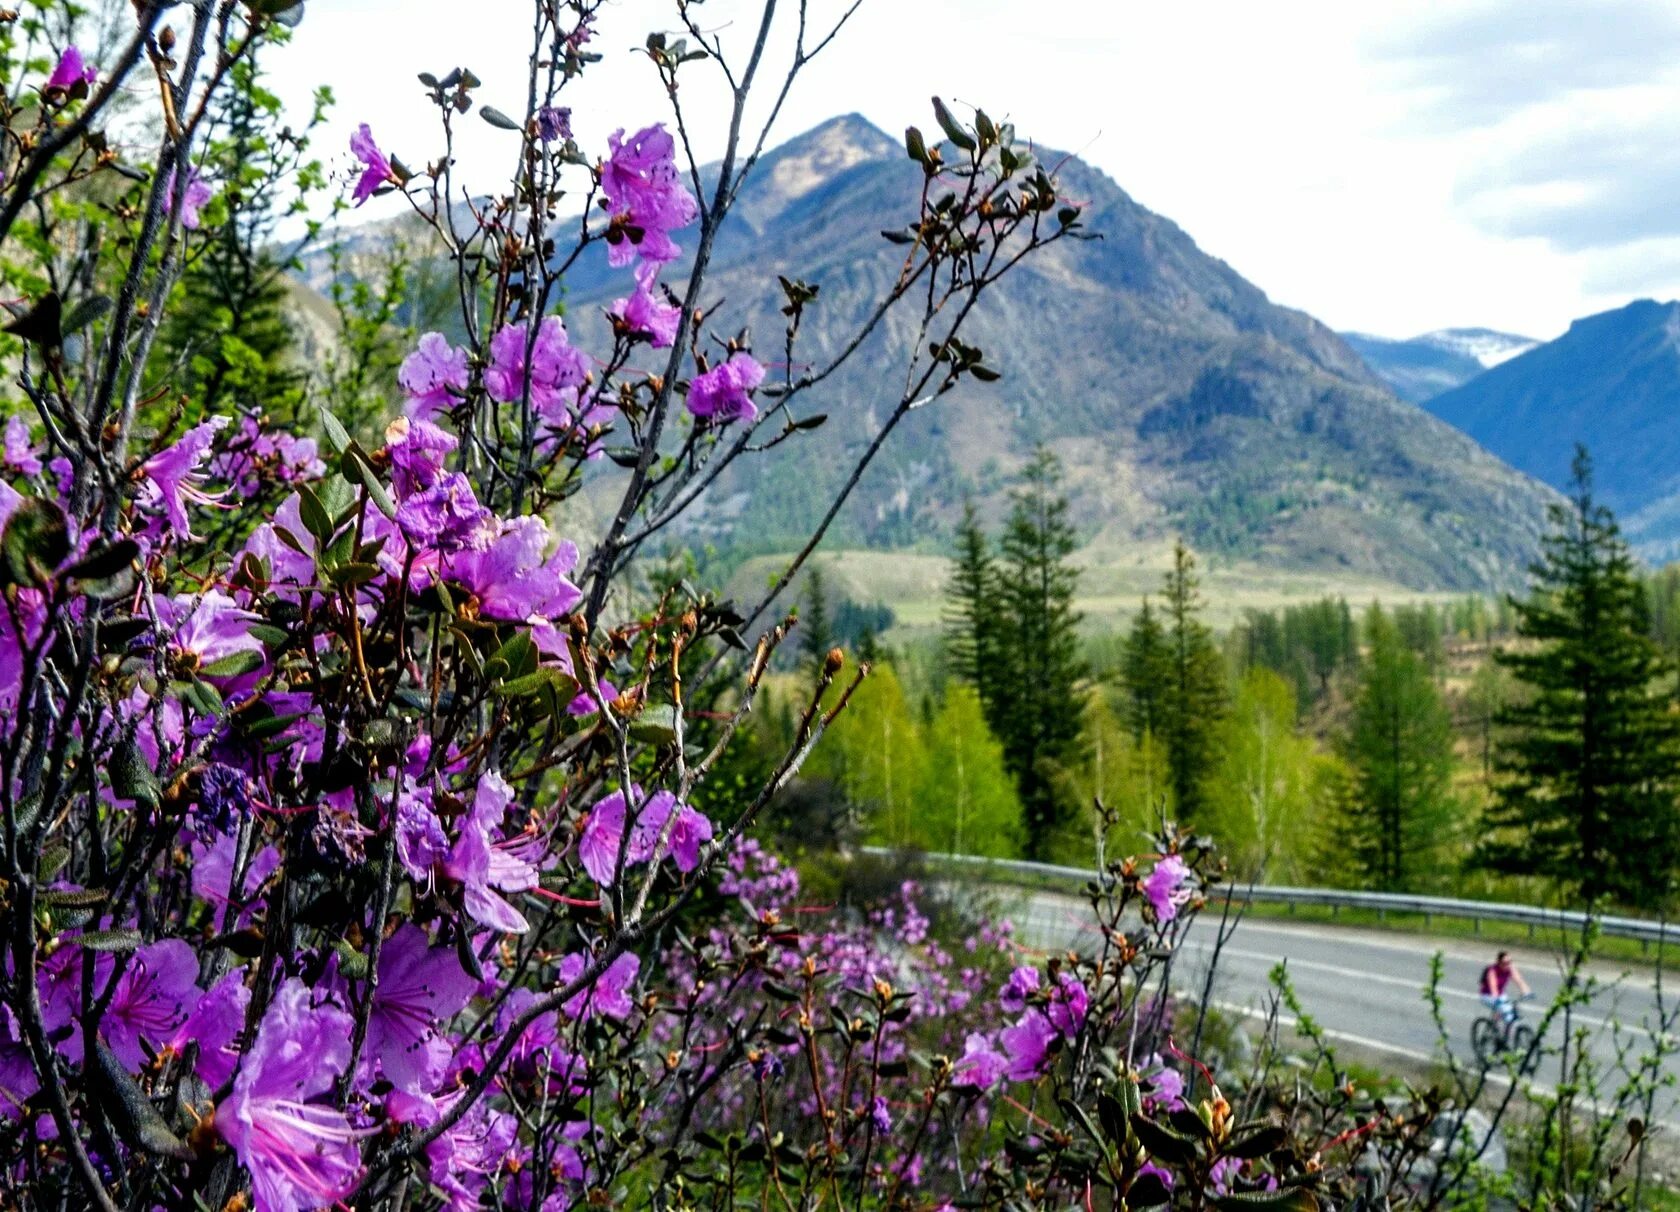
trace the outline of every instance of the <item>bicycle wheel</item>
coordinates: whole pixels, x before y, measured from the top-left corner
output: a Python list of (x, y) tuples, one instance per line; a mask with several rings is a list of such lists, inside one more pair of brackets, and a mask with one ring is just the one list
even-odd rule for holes
[(1511, 1052), (1520, 1062), (1522, 1075), (1531, 1074), (1538, 1065), (1540, 1059), (1537, 1050), (1533, 1049), (1535, 1033), (1533, 1028), (1525, 1024), (1519, 1024), (1512, 1030), (1511, 1043)]
[(1478, 1061), (1484, 1068), (1490, 1066), (1497, 1056), (1499, 1031), (1497, 1025), (1489, 1018), (1479, 1018), (1473, 1022), (1471, 1030), (1471, 1042), (1473, 1051)]

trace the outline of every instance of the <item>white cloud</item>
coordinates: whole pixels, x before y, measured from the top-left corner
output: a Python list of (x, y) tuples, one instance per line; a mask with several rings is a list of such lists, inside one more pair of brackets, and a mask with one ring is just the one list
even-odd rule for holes
[[(1431, 0), (1174, 0), (1071, 0), (1041, 9), (1012, 0), (865, 0), (859, 15), (793, 92), (777, 129), (782, 138), (850, 109), (895, 134), (911, 121), (930, 125), (927, 97), (934, 92), (1014, 120), (1022, 133), (1081, 154), (1277, 299), (1337, 326), (1401, 335), (1449, 325), (1478, 324), (1549, 337), (1575, 316), (1624, 302), (1612, 252), (1583, 237), (1609, 188), (1623, 220), (1637, 211), (1646, 233), (1671, 230), (1662, 196), (1619, 155), (1603, 155), (1574, 174), (1537, 172), (1547, 147), (1569, 138), (1584, 97), (1609, 114), (1639, 98), (1665, 123), (1680, 123), (1680, 92), (1660, 90), (1680, 42), (1680, 11), (1640, 0), (1514, 0), (1444, 4)], [(356, 121), (369, 121), (384, 143), (414, 165), (441, 153), (434, 119), (413, 74), (468, 65), (486, 81), (481, 99), (511, 112), (522, 107), (528, 0), (476, 0), (470, 7), (441, 0), (314, 0), (294, 45), (273, 63), (281, 93), (299, 104), (316, 81), (332, 82), (340, 100), (326, 143), (336, 151)], [(648, 28), (667, 23), (675, 6), (656, 0), (628, 0), (611, 8), (593, 47), (606, 56), (573, 97), (580, 139), (598, 147), (612, 128), (666, 117), (649, 65), (634, 53)], [(472, 120), (462, 124), (458, 166), (465, 182), (486, 188), (506, 174), (512, 138)], [(715, 0), (694, 9), (738, 51), (751, 32), (752, 0)], [(697, 71), (682, 99), (696, 126), (716, 130), (727, 103), (712, 73)], [(1679, 272), (1646, 284), (1645, 293), (1680, 294)], [(842, 9), (837, 0), (810, 0), (813, 23)]]

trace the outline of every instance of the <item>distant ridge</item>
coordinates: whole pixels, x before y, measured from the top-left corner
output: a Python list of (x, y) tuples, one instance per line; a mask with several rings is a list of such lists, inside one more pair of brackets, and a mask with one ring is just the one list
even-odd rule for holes
[(1646, 300), (1575, 321), (1563, 336), (1503, 363), (1428, 403), (1430, 410), (1470, 435), (1516, 467), (1560, 488), (1567, 483), (1574, 443), (1583, 441), (1594, 455), (1598, 494), (1620, 514), (1629, 537), (1649, 559), (1680, 557), (1680, 303)]
[(1360, 333), (1343, 333), (1344, 338), (1374, 372), (1403, 398), (1419, 403), (1457, 387), (1490, 368), (1530, 350), (1540, 343), (1536, 340), (1484, 328), (1447, 328), (1407, 339), (1394, 339)]

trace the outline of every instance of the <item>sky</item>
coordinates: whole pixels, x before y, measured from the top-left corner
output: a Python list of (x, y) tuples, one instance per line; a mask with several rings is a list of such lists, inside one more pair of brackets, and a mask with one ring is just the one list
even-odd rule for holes
[[(1280, 302), (1343, 329), (1400, 337), (1448, 326), (1482, 326), (1547, 340), (1576, 318), (1644, 297), (1680, 297), (1680, 0), (866, 0), (794, 84), (771, 136), (774, 143), (849, 110), (896, 134), (912, 122), (932, 129), (929, 95), (1013, 120), (1021, 136), (1081, 155)], [(381, 143), (412, 166), (441, 154), (436, 116), (414, 74), (465, 65), (485, 82), (480, 99), (514, 114), (522, 111), (531, 0), (312, 0), (292, 44), (271, 58), (272, 84), (300, 116), (316, 83), (332, 82), (337, 101), (319, 146), (344, 171), (349, 131), (366, 120)], [(579, 143), (593, 153), (612, 130), (669, 118), (669, 106), (640, 47), (648, 30), (675, 29), (676, 0), (621, 0), (608, 6), (592, 48), (604, 56), (570, 96)], [(486, 192), (506, 176), (516, 137), (475, 121), (463, 125), (457, 164), (464, 180)], [(762, 7), (761, 0), (707, 0), (689, 9), (739, 63)], [(685, 67), (682, 102), (695, 128), (721, 129), (728, 96), (711, 63)], [(791, 51), (795, 0), (781, 0), (783, 35), (772, 39), (765, 83), (776, 84)], [(808, 29), (824, 33), (851, 0), (808, 0)]]

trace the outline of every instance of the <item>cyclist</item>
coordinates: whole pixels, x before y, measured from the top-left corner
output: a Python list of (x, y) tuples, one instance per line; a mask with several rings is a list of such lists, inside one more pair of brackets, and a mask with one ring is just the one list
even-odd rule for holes
[(1497, 954), (1494, 962), (1483, 969), (1479, 984), (1479, 994), (1483, 1003), (1497, 1015), (1507, 1033), (1517, 1016), (1515, 1003), (1506, 991), (1512, 983), (1525, 996), (1530, 994), (1530, 989), (1508, 952), (1501, 950)]

